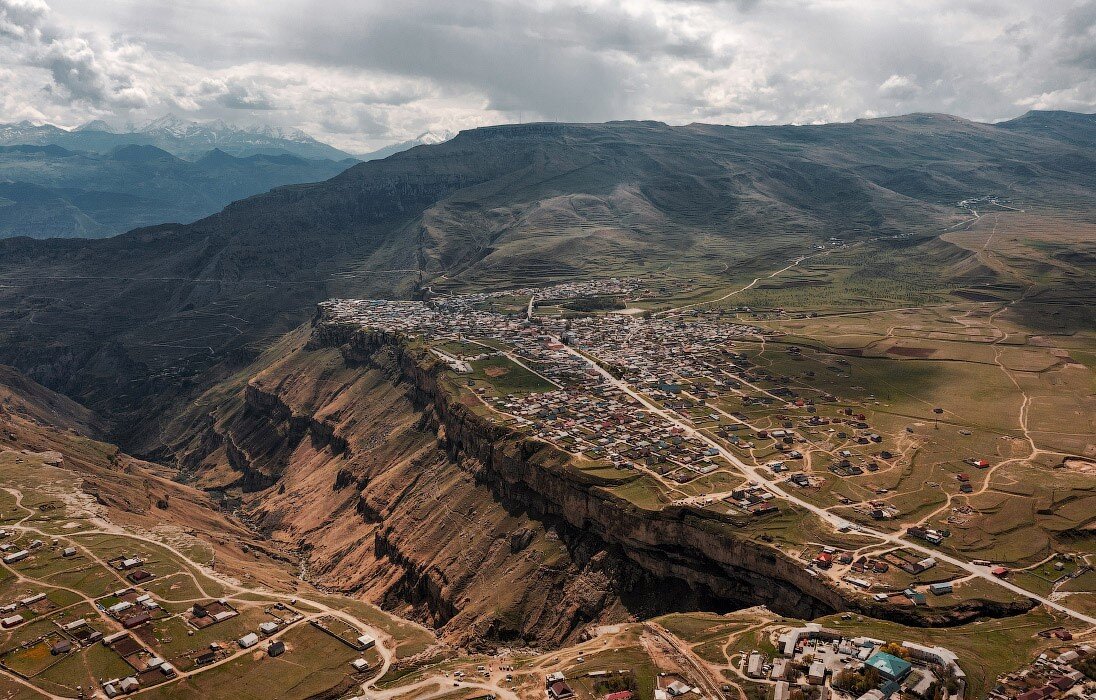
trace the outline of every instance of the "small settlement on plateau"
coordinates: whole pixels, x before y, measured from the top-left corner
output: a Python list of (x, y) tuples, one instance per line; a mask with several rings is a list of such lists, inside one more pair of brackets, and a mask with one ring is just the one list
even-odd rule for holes
[[(704, 375), (726, 365), (736, 338), (760, 337), (760, 329), (693, 312), (661, 317), (614, 314), (575, 318), (501, 314), (484, 308), (502, 293), (436, 298), (429, 302), (366, 300), (333, 300), (323, 305), (326, 316), (337, 321), (354, 322), (365, 328), (423, 338), (431, 344), (431, 351), (457, 373), (469, 374), (472, 361), (499, 354), (540, 379), (540, 390), (493, 395), (482, 388), (476, 389), (483, 401), (513, 425), (524, 426), (535, 436), (571, 453), (594, 460), (605, 459), (622, 468), (643, 467), (677, 481), (686, 481), (728, 465), (719, 450), (642, 404), (613, 377), (627, 376), (629, 383), (671, 408), (682, 399), (681, 379)], [(635, 292), (635, 280), (607, 280), (563, 285), (548, 289), (507, 291), (506, 296), (534, 295), (555, 301), (581, 297)], [(753, 510), (768, 510), (772, 496), (766, 492), (744, 497), (744, 502)], [(458, 355), (445, 349), (447, 342), (480, 348), (481, 355)], [(599, 361), (595, 363), (582, 351), (587, 348)]]

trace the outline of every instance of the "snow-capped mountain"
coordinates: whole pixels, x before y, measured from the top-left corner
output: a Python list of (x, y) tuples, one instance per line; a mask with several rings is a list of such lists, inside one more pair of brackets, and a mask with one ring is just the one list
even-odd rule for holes
[(18, 123), (0, 124), (0, 145), (12, 145), (19, 144), (42, 145), (48, 143), (42, 139), (49, 139), (68, 132), (50, 124), (35, 124), (29, 121), (23, 121)]
[(105, 121), (101, 119), (97, 119), (88, 122), (76, 128), (75, 131), (99, 131), (109, 133), (118, 133), (118, 131)]
[(300, 130), (265, 125), (247, 126), (237, 126), (221, 120), (202, 122), (187, 120), (169, 113), (134, 130), (138, 134), (152, 139), (155, 145), (178, 154), (179, 150), (190, 149), (196, 152), (205, 152), (215, 148), (236, 156), (260, 154), (288, 153), (306, 158), (341, 160), (350, 155), (317, 140)]
[(58, 145), (71, 150), (107, 153), (121, 145), (152, 145), (183, 158), (195, 158), (216, 148), (235, 156), (289, 154), (308, 159), (344, 160), (353, 156), (319, 141), (299, 130), (263, 125), (247, 127), (233, 125), (222, 121), (202, 122), (187, 120), (171, 114), (141, 125), (116, 130), (103, 120), (95, 120), (70, 131), (49, 124), (37, 125), (30, 122), (0, 125), (0, 145), (30, 144), (35, 145)]
[(360, 156), (359, 159), (365, 161), (382, 159), (392, 155), (420, 145), (435, 145), (452, 139), (456, 135), (453, 131), (445, 130), (441, 131), (426, 131), (413, 139), (390, 145)]

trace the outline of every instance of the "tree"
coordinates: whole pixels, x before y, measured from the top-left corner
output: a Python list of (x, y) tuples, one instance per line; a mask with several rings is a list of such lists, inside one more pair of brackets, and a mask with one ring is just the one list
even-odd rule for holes
[(835, 688), (846, 691), (858, 697), (870, 690), (879, 686), (880, 682), (879, 672), (875, 668), (868, 666), (859, 671), (848, 669), (839, 672), (834, 678), (832, 684)]
[(900, 644), (892, 642), (883, 646), (880, 651), (903, 659), (908, 661), (910, 657), (909, 651)]
[(1096, 680), (1096, 657), (1092, 657), (1084, 660), (1077, 664), (1076, 663), (1076, 668), (1082, 672), (1089, 680)]

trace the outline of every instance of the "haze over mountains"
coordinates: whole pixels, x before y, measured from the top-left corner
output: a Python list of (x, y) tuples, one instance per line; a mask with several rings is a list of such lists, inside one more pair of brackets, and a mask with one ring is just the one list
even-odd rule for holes
[(237, 156), (290, 154), (307, 159), (341, 160), (354, 157), (349, 154), (319, 141), (299, 130), (267, 126), (241, 127), (221, 121), (207, 122), (190, 121), (170, 114), (140, 126), (115, 129), (102, 120), (91, 121), (71, 131), (49, 124), (35, 124), (27, 121), (0, 125), (0, 145), (57, 145), (69, 150), (108, 153), (121, 145), (151, 145), (185, 159), (193, 159), (215, 149)]
[(116, 234), (138, 227), (167, 222), (187, 223), (219, 211), (229, 203), (282, 185), (326, 180), (361, 160), (379, 159), (419, 145), (441, 143), (454, 135), (447, 132), (425, 132), (416, 138), (387, 146), (357, 158), (295, 130), (268, 126), (240, 127), (221, 122), (195, 122), (168, 115), (142, 126), (117, 129), (98, 119), (71, 130), (25, 122), (0, 126), (0, 238), (13, 236), (97, 238)]
[[(641, 274), (669, 269), (730, 278), (803, 253), (831, 235), (849, 239), (937, 232), (968, 215), (955, 204), (969, 197), (999, 194), (1029, 206), (1060, 206), (1090, 217), (1096, 192), (1096, 119), (1091, 115), (1039, 112), (995, 126), (929, 113), (821, 126), (739, 128), (699, 124), (674, 128), (657, 122), (510, 125), (465, 131), (451, 140), (355, 166), (325, 182), (285, 187), (232, 204), (222, 212), (187, 226), (161, 225), (100, 241), (11, 239), (0, 243), (0, 359), (139, 432), (141, 419), (208, 381), (212, 366), (224, 371), (252, 356), (274, 337), (307, 319), (319, 299), (353, 295), (412, 296), (429, 287), (502, 287), (589, 276)], [(138, 435), (122, 428), (120, 437), (154, 449)]]
[(70, 151), (58, 145), (28, 145), (0, 146), (0, 236), (59, 237), (93, 238), (113, 235), (138, 227), (170, 221), (187, 223), (216, 212), (231, 202), (281, 185), (327, 179), (354, 164), (354, 160), (309, 160), (289, 154), (271, 155), (264, 154), (236, 157), (215, 148), (192, 161), (181, 159), (153, 145), (119, 145), (106, 154)]
[(389, 145), (362, 155), (358, 158), (363, 161), (382, 159), (399, 152), (421, 145), (436, 145), (454, 137), (455, 133), (448, 131), (427, 131), (412, 139)]

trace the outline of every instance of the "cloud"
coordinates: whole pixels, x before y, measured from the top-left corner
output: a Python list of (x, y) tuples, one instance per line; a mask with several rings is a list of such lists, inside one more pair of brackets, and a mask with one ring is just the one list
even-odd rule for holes
[(889, 76), (882, 84), (879, 85), (878, 92), (882, 96), (900, 101), (907, 100), (916, 96), (921, 92), (921, 88), (911, 76), (896, 75)]
[(277, 109), (274, 102), (263, 86), (252, 80), (241, 80), (222, 83), (223, 90), (216, 97), (217, 103), (230, 109), (243, 110), (270, 110)]
[(522, 119), (588, 121), (629, 118), (734, 123), (808, 123), (914, 111), (948, 112), (987, 121), (1012, 117), (1031, 106), (1096, 111), (1096, 0), (994, 0), (893, 0), (884, 4), (833, 0), (561, 0), (326, 0), (320, 12), (311, 0), (142, 0), (47, 0), (0, 0), (0, 64), (12, 74), (0, 121), (33, 112), (66, 125), (101, 116), (140, 121), (174, 109), (194, 118), (250, 119), (301, 128), (345, 148), (364, 151), (429, 130), (453, 130)]
[(113, 72), (104, 64), (88, 41), (78, 37), (70, 36), (55, 38), (34, 55), (35, 64), (49, 69), (56, 86), (74, 101), (82, 101), (98, 107), (107, 106), (122, 108), (138, 108), (146, 105), (149, 99), (140, 88), (134, 86), (130, 77), (123, 72)]
[(44, 0), (0, 0), (0, 37), (19, 40), (30, 40), (36, 38), (41, 24), (49, 10)]
[(131, 47), (123, 45), (95, 45), (96, 37), (83, 37), (57, 23), (43, 0), (0, 0), (0, 35), (8, 54), (14, 57), (13, 63), (48, 71), (53, 82), (45, 86), (48, 92), (63, 101), (85, 104), (92, 107), (137, 108), (147, 105), (148, 100), (141, 88), (135, 86), (126, 65), (132, 57)]

